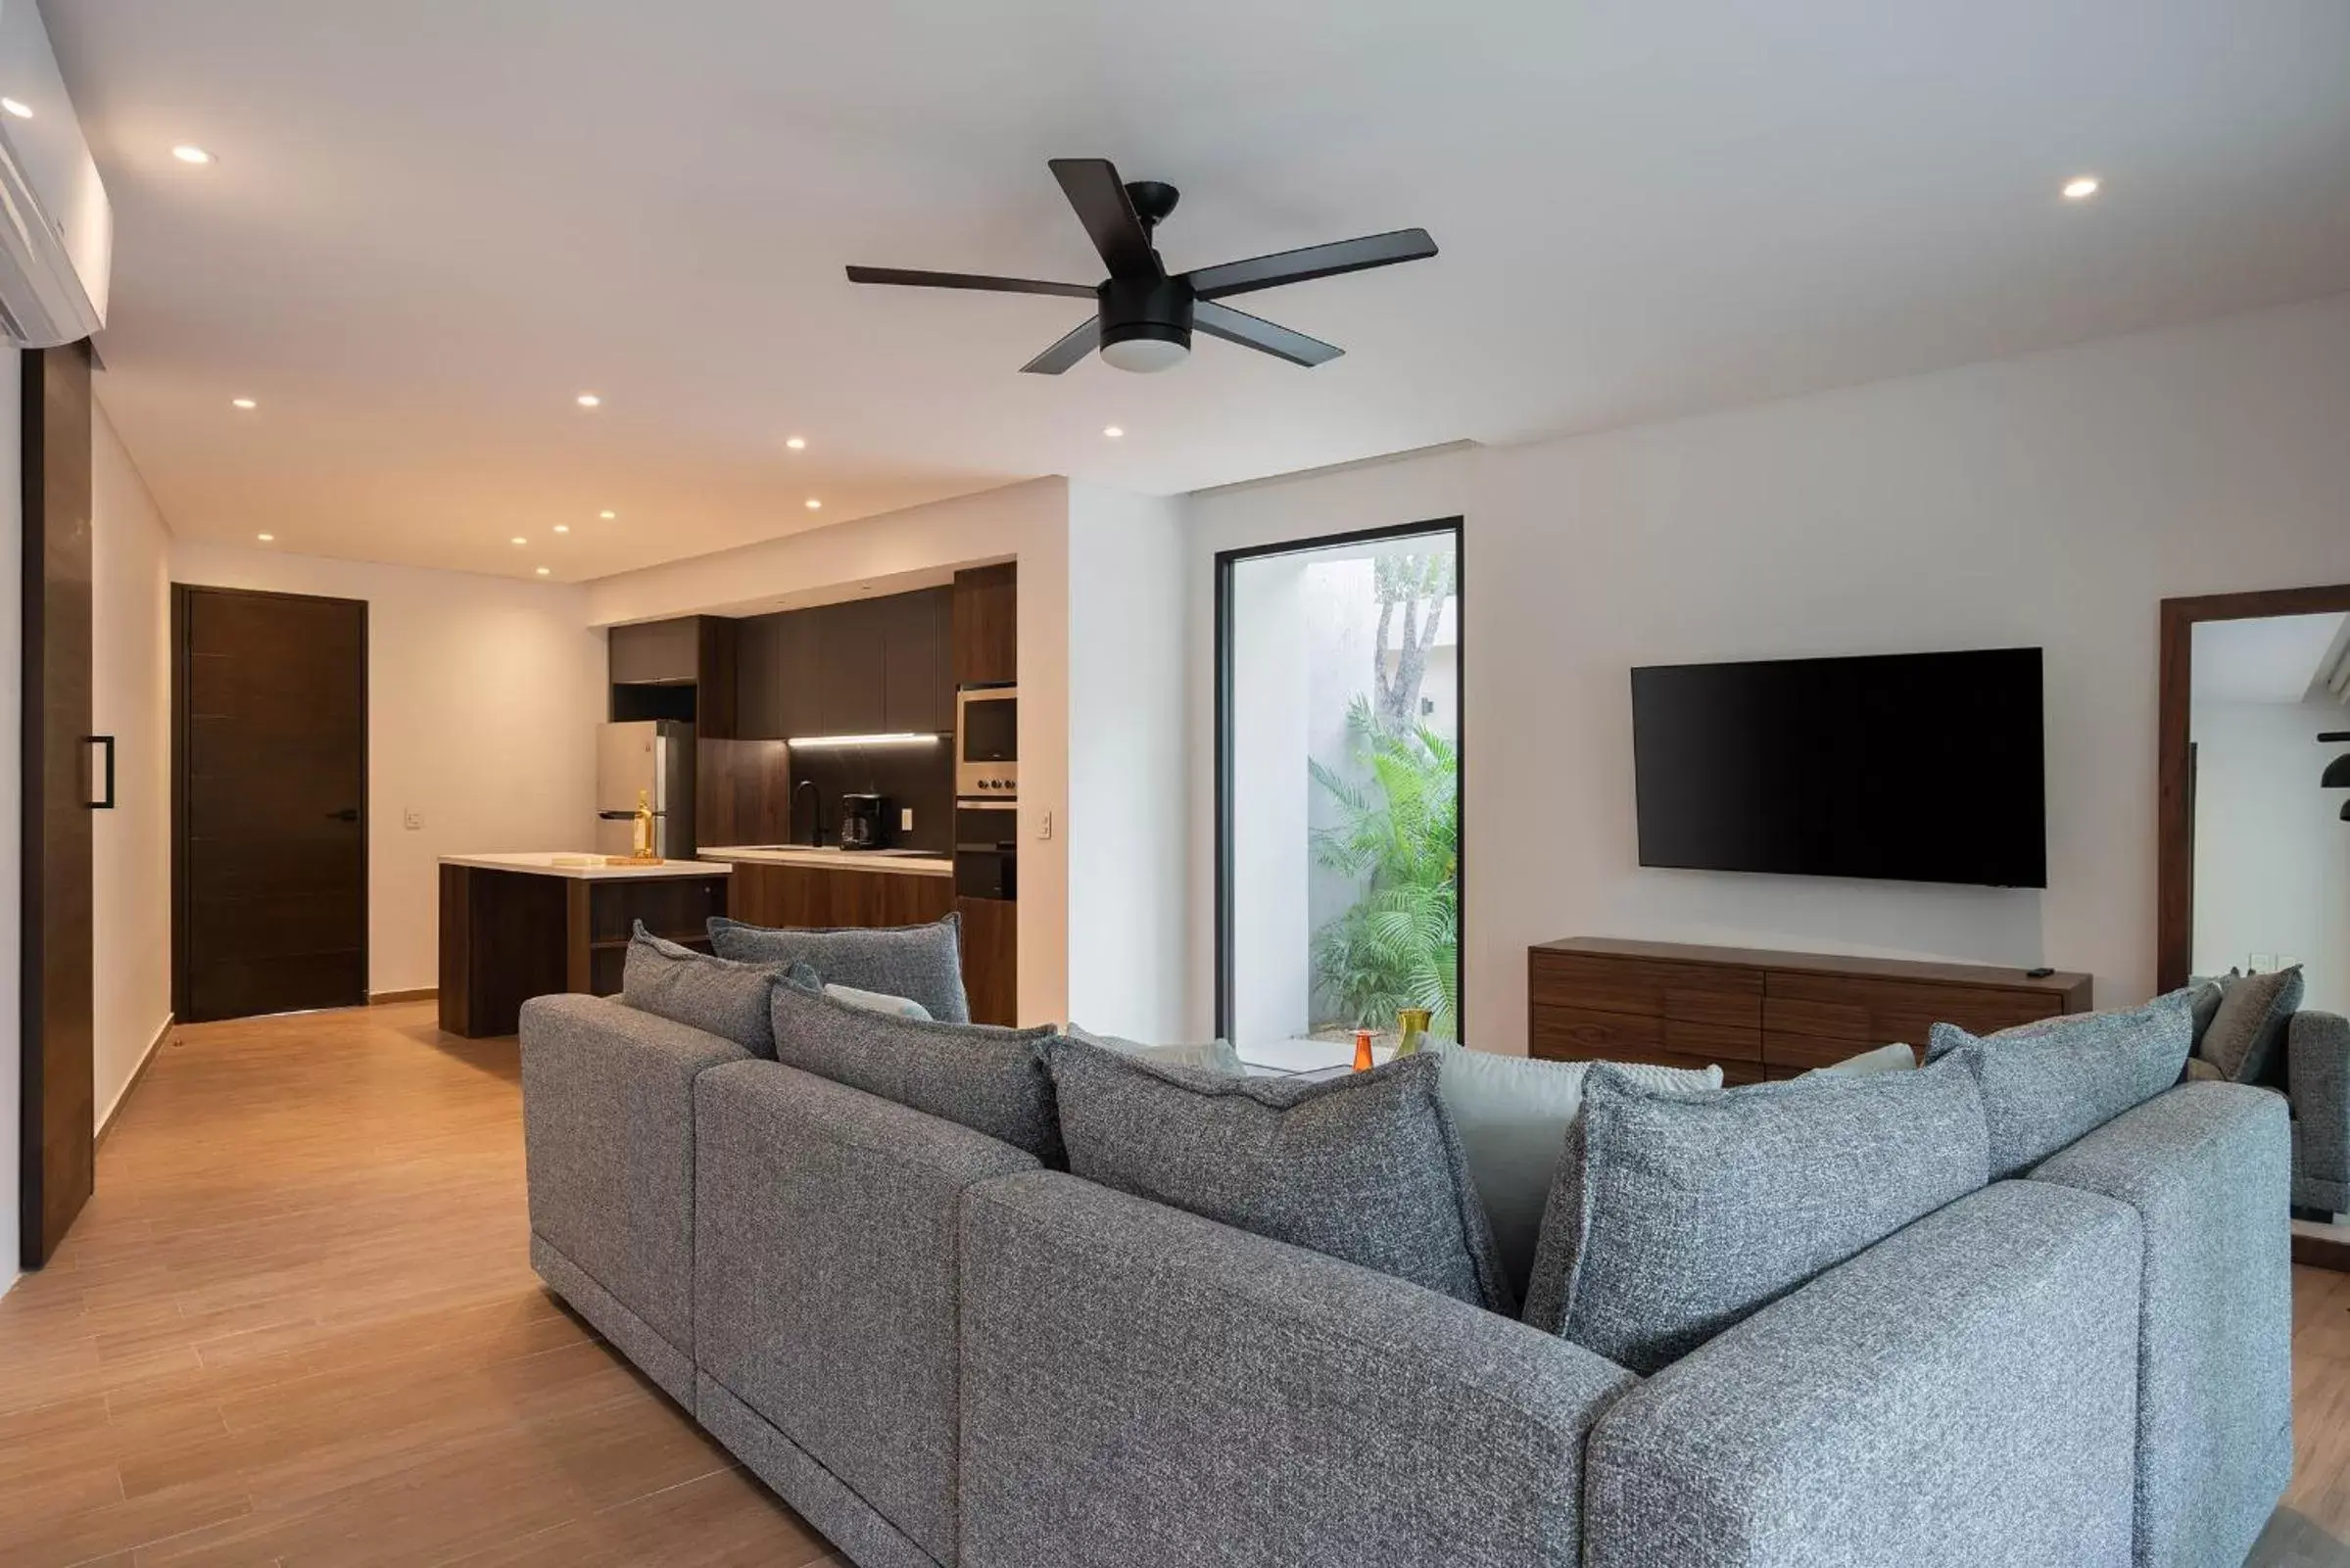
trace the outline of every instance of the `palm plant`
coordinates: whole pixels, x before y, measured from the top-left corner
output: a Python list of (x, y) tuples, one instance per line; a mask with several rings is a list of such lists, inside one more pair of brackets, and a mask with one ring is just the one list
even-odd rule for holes
[(1320, 864), (1365, 883), (1365, 893), (1345, 914), (1325, 924), (1314, 939), (1314, 961), (1317, 985), (1350, 1027), (1387, 1027), (1402, 1007), (1428, 1008), (1435, 1034), (1457, 1037), (1459, 960), (1459, 768), (1455, 744), (1423, 726), (1397, 733), (1377, 724), (1367, 699), (1358, 695), (1349, 711), (1349, 736), (1368, 777), (1361, 784), (1316, 760), (1307, 763), (1314, 780), (1339, 806), (1340, 822), (1314, 832), (1314, 853)]

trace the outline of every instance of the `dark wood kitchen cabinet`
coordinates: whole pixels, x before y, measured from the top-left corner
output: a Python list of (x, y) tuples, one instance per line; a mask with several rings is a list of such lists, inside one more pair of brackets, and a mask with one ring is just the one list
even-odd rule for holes
[(948, 665), (952, 590), (938, 589), (871, 600), (882, 622), (884, 732), (898, 734), (942, 734), (953, 730), (953, 679)]
[(785, 739), (803, 736), (947, 733), (953, 728), (953, 684), (947, 658), (952, 593), (944, 588), (749, 618), (738, 623), (736, 664), (739, 739)]
[(738, 733), (738, 621), (721, 616), (688, 616), (665, 621), (611, 627), (606, 639), (611, 719), (621, 722), (648, 719), (681, 719), (695, 723), (699, 736), (730, 739)]
[(812, 733), (836, 736), (887, 733), (884, 675), (886, 618), (878, 600), (856, 600), (796, 613), (813, 619), (820, 676), (818, 698), (819, 727)]
[(1015, 683), (1017, 679), (1017, 566), (1008, 564), (957, 571), (952, 587), (951, 660), (953, 683), (957, 687)]

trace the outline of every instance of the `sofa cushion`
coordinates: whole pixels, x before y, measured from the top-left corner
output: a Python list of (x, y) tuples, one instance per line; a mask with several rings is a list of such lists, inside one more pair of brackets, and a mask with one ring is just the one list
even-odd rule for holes
[(961, 1023), (971, 1022), (961, 970), (959, 917), (952, 913), (929, 925), (898, 927), (779, 928), (752, 926), (723, 917), (710, 918), (708, 927), (715, 953), (729, 959), (783, 966), (804, 962), (815, 968), (823, 981), (919, 1002), (936, 1022)]
[(1247, 1070), (1230, 1041), (1221, 1038), (1201, 1043), (1150, 1045), (1118, 1036), (1101, 1034), (1085, 1029), (1072, 1021), (1065, 1032), (1070, 1038), (1127, 1055), (1172, 1066), (1192, 1068), (1228, 1075), (1242, 1075)]
[[(1449, 1041), (1432, 1041), (1427, 1048), (1440, 1062), (1439, 1092), (1457, 1129), (1477, 1193), (1491, 1224), (1498, 1258), (1513, 1291), (1523, 1297), (1537, 1249), (1543, 1214), (1570, 1126), (1581, 1110), (1588, 1062), (1557, 1062), (1475, 1051)], [(1708, 1089), (1722, 1086), (1720, 1067), (1695, 1070), (1628, 1065), (1620, 1069), (1642, 1082), (1668, 1089)]]
[(811, 967), (799, 964), (776, 982), (770, 1001), (776, 1059), (783, 1063), (989, 1135), (1057, 1167), (1063, 1158), (1051, 1077), (1042, 1047), (1056, 1036), (1051, 1026), (1024, 1030), (902, 1018), (835, 1000), (826, 995)]
[(1982, 1040), (1950, 1023), (1936, 1023), (1930, 1034), (1930, 1062), (1962, 1053), (1977, 1071), (1990, 1132), (1991, 1178), (1997, 1181), (2018, 1173), (2180, 1081), (2192, 1030), (2192, 993), (2182, 989), (2134, 1009), (2066, 1016), (2000, 1031)]
[(1545, 1216), (1525, 1319), (1647, 1376), (1727, 1328), (1913, 1221), (1988, 1184), (1989, 1142), (1982, 1098), (1970, 1062), (1960, 1059), (1915, 1071), (1811, 1077), (1728, 1090), (1660, 1092), (1616, 1068), (1599, 1067), (1587, 1076), (1582, 1117), (1570, 1134)]
[(735, 961), (702, 953), (653, 935), (639, 922), (625, 954), (620, 1000), (629, 1007), (719, 1036), (760, 1057), (775, 1055), (768, 995), (781, 971), (777, 966)]
[(1311, 1080), (1234, 1076), (1164, 1065), (1067, 1038), (1053, 1044), (1051, 1060), (1070, 1169), (1079, 1176), (1267, 1237), (1323, 1253), (1473, 1304), (1508, 1312), (1514, 1304), (1458, 1137), (1438, 1094), (1438, 1059), (1419, 1054), (1366, 1071)]
[(1918, 1065), (1915, 1049), (1906, 1044), (1895, 1043), (1876, 1048), (1833, 1064), (1813, 1069), (1803, 1076), (1867, 1076), (1885, 1072), (1914, 1069)]
[(2239, 1082), (2262, 1082), (2273, 1067), (2281, 1065), (2286, 1031), (2305, 995), (2304, 971), (2297, 965), (2281, 971), (2249, 974), (2232, 974), (2221, 982), (2222, 996), (2210, 1022), (2194, 1046), (2195, 1054), (2214, 1065), (2227, 1079)]
[(932, 1016), (923, 1004), (910, 998), (887, 995), (841, 984), (824, 983), (822, 988), (826, 996), (843, 1004), (888, 1015), (920, 1021), (930, 1021)]

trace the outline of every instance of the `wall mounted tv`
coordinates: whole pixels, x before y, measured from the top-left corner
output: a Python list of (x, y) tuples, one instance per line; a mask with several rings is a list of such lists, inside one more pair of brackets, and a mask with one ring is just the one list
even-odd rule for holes
[(1643, 866), (2030, 887), (2046, 886), (2042, 650), (2017, 649), (1656, 667), (1632, 670), (1640, 862)]

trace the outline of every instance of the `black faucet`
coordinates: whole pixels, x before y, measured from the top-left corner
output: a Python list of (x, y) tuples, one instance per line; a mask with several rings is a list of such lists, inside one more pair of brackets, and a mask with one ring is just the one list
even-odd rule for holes
[(809, 848), (821, 847), (822, 820), (821, 816), (822, 800), (821, 791), (813, 778), (801, 779), (794, 786), (792, 797), (792, 806), (795, 811), (800, 790), (815, 790), (816, 794), (810, 821)]

